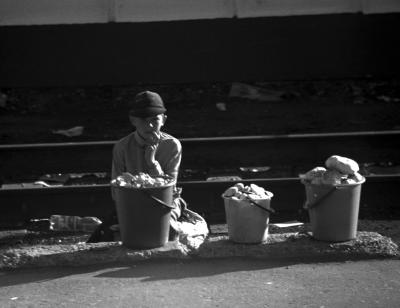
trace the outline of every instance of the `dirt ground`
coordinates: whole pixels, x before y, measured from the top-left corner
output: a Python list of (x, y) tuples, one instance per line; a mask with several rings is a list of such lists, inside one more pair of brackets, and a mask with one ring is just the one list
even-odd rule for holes
[[(24, 88), (0, 89), (0, 144), (116, 140), (129, 133), (132, 129), (127, 118), (127, 103), (139, 92), (146, 89), (156, 91), (163, 97), (167, 108), (168, 121), (165, 127), (165, 131), (179, 138), (225, 136), (330, 132), (383, 130), (400, 130), (400, 80), (364, 80), (329, 80), (319, 81), (228, 83), (153, 85), (136, 85), (116, 87), (66, 88)], [(78, 126), (83, 126), (83, 133), (70, 137), (55, 132)]]
[[(26, 229), (14, 230), (0, 230), (0, 248), (10, 247), (14, 246), (19, 247), (41, 245), (75, 244), (81, 242), (86, 242), (90, 235), (90, 233), (74, 231), (49, 231), (47, 223), (45, 224), (46, 220), (41, 220), (42, 224), (32, 222)], [(357, 231), (376, 232), (384, 236), (389, 237), (398, 245), (400, 246), (400, 225), (399, 220), (373, 220), (359, 219)], [(295, 232), (307, 232), (311, 231), (311, 226), (308, 222), (300, 226), (281, 228), (277, 227), (274, 225), (270, 225), (269, 232), (271, 234), (275, 234)], [(210, 230), (211, 234), (216, 235), (227, 234), (227, 224), (216, 224), (210, 226)]]

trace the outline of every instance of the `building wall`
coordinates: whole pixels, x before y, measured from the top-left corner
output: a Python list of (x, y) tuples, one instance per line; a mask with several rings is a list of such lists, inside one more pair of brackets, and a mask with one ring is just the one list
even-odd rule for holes
[(0, 26), (60, 24), (74, 24), (120, 22), (150, 22), (226, 18), (246, 18), (280, 16), (309, 15), (355, 13), (371, 14), (400, 12), (400, 1), (396, 0), (0, 0)]

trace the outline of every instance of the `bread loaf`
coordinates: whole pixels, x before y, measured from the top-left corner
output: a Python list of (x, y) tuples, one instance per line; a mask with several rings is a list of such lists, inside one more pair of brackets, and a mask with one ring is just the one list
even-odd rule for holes
[(326, 160), (325, 164), (328, 169), (333, 169), (338, 171), (343, 174), (347, 175), (351, 175), (359, 171), (359, 165), (353, 160), (352, 159), (336, 155), (333, 155)]

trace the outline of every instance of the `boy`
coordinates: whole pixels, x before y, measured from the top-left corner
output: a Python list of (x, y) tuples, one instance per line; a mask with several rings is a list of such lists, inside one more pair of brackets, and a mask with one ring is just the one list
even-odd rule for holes
[[(165, 106), (162, 99), (159, 94), (149, 91), (145, 91), (137, 94), (134, 99), (129, 105), (129, 120), (136, 130), (116, 143), (113, 150), (112, 167), (111, 179), (114, 179), (126, 172), (133, 174), (137, 174), (140, 172), (147, 173), (153, 176), (162, 175), (168, 175), (177, 180), (182, 153), (182, 148), (179, 140), (170, 135), (160, 131), (167, 119)], [(110, 218), (106, 221), (93, 233), (87, 242), (110, 241), (114, 241), (114, 236), (113, 231), (117, 222), (116, 212), (114, 212)], [(181, 209), (178, 205), (171, 213), (171, 219), (175, 221), (181, 216)], [(112, 188), (112, 195), (114, 200), (114, 191)]]
[(142, 172), (152, 175), (160, 175), (167, 174), (177, 179), (179, 166), (181, 161), (182, 149), (179, 140), (161, 131), (161, 129), (165, 123), (167, 118), (165, 114), (166, 110), (161, 98), (156, 92), (145, 91), (136, 95), (134, 101), (130, 104), (129, 119), (131, 123), (137, 130), (118, 141), (114, 147), (113, 153), (112, 170), (112, 180), (124, 172), (135, 174)]
[[(166, 109), (160, 95), (154, 92), (144, 91), (136, 95), (134, 100), (129, 106), (129, 119), (131, 123), (136, 129), (134, 132), (123, 138), (116, 143), (113, 150), (112, 171), (111, 177), (114, 179), (123, 173), (128, 172), (132, 174), (137, 174), (141, 172), (147, 173), (153, 176), (162, 175), (168, 175), (177, 180), (182, 153), (182, 148), (179, 140), (161, 131), (161, 129), (167, 120)], [(176, 220), (180, 215), (180, 209), (176, 209), (170, 213)]]

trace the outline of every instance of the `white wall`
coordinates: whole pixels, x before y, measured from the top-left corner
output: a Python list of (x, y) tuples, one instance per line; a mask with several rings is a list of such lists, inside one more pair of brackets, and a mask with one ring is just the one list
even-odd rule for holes
[(238, 17), (244, 18), (271, 16), (309, 15), (322, 14), (353, 13), (362, 12), (366, 14), (400, 12), (400, 0), (0, 0), (0, 26), (13, 25), (69, 24), (123, 22), (140, 22), (163, 21)]
[(98, 23), (103, 23), (108, 22), (109, 8), (109, 0), (0, 0), (0, 25), (21, 25), (44, 24)]
[(400, 0), (362, 0), (363, 6), (363, 11), (365, 14), (386, 13), (396, 12), (400, 12)]
[(230, 18), (234, 17), (234, 2), (231, 0), (133, 0), (116, 0), (117, 4), (116, 15), (119, 22), (137, 22), (160, 21), (185, 20), (196, 19)]
[(270, 16), (306, 15), (325, 14), (348, 13), (356, 13), (362, 11), (362, 5), (360, 0), (260, 0), (236, 0), (237, 4), (237, 14), (239, 18)]

